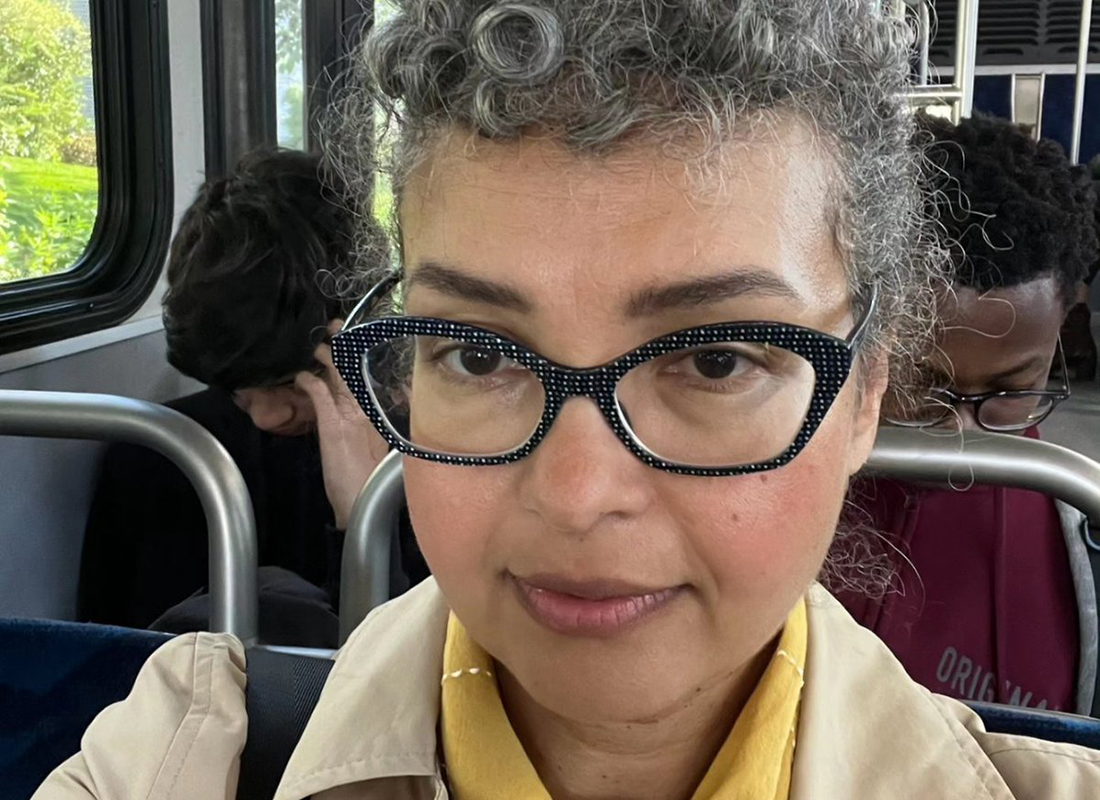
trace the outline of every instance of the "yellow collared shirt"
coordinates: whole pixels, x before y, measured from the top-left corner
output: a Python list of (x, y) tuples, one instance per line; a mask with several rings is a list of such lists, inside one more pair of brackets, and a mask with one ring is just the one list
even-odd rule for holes
[[(499, 694), (494, 663), (452, 614), (449, 620), (444, 655), (441, 720), (442, 742), (450, 785), (455, 800), (551, 800), (509, 722)], [(807, 621), (804, 601), (800, 600), (789, 617), (773, 657), (691, 800), (789, 800), (791, 772), (807, 647)]]

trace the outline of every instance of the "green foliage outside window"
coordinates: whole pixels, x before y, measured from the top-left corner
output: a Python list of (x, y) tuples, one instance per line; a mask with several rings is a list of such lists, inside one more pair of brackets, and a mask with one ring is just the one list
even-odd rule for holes
[(305, 144), (303, 49), (303, 0), (275, 0), (276, 73), (285, 81), (279, 100), (280, 113), (279, 126), (279, 145), (301, 150)]
[(90, 35), (86, 26), (73, 12), (72, 3), (55, 0), (0, 0), (0, 283), (54, 274), (72, 267), (86, 248), (98, 211), (98, 183), (94, 124), (87, 114), (86, 84), (92, 73)]

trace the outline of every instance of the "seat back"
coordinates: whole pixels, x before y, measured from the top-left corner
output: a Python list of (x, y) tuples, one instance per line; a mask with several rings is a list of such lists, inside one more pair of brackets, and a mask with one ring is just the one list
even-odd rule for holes
[(154, 404), (116, 396), (81, 393), (0, 390), (0, 436), (14, 436), (124, 442), (150, 448), (170, 460), (185, 474), (198, 495), (207, 518), (212, 630), (231, 633), (250, 645), (258, 634), (257, 539), (253, 511), (248, 490), (240, 471), (224, 447), (203, 426), (176, 411)]
[(271, 800), (293, 752), (304, 731), (334, 662), (327, 657), (258, 648), (248, 651), (248, 678), (246, 694), (248, 721), (248, 739), (242, 755), (237, 800)]
[(166, 635), (113, 627), (63, 622), (0, 619), (0, 796), (8, 800), (26, 800), (54, 768), (80, 750), (80, 740), (85, 729), (103, 708), (126, 697), (140, 668), (152, 652), (171, 638)]
[[(47, 621), (0, 619), (0, 799), (27, 800), (54, 769), (80, 750), (82, 734), (98, 713), (127, 696), (143, 664), (155, 650), (172, 638), (168, 634), (89, 624)], [(250, 731), (241, 764), (238, 800), (270, 800), (317, 701), (333, 663), (330, 651), (252, 648), (247, 652), (248, 676), (246, 700)]]

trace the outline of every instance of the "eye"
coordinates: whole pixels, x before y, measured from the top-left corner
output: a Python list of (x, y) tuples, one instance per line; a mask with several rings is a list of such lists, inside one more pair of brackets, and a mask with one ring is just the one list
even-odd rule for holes
[(719, 380), (730, 377), (743, 368), (745, 359), (742, 355), (730, 350), (716, 349), (698, 351), (692, 355), (692, 365), (699, 374), (708, 379)]
[(440, 360), (447, 368), (457, 373), (478, 377), (488, 376), (502, 369), (509, 369), (517, 366), (514, 361), (495, 351), (468, 345), (458, 345), (441, 355)]

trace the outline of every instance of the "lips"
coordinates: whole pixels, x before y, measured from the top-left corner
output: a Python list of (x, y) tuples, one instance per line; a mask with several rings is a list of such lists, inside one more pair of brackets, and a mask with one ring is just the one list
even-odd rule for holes
[(685, 587), (653, 588), (612, 580), (578, 581), (553, 575), (536, 575), (523, 578), (511, 576), (513, 585), (523, 606), (538, 623), (557, 633), (576, 636), (611, 637), (659, 613), (681, 594)]

